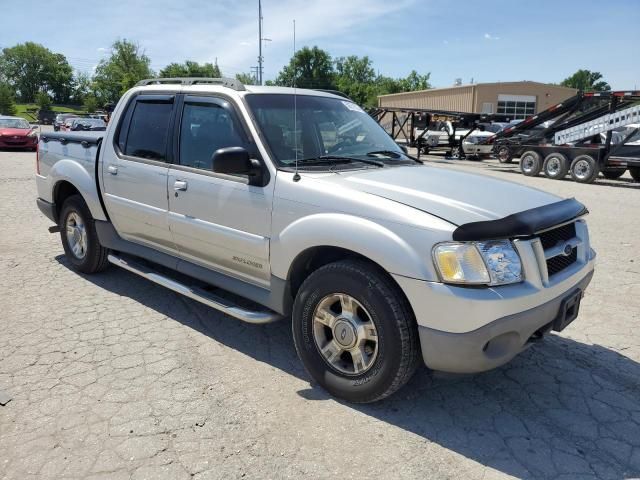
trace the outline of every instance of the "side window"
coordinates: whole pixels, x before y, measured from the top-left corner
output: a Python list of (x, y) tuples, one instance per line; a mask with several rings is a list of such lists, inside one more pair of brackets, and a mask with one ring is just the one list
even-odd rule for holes
[(219, 105), (211, 103), (185, 103), (182, 118), (180, 133), (180, 164), (186, 166), (208, 170), (212, 170), (212, 157), (214, 152), (221, 148), (229, 147), (246, 146), (243, 135), (239, 132), (239, 125), (234, 120), (232, 113), (227, 109)]
[(169, 126), (173, 107), (173, 103), (167, 102), (158, 102), (136, 101), (129, 125), (125, 145), (120, 131), (119, 145), (123, 153), (130, 156), (159, 161), (166, 161), (167, 142), (169, 133)]

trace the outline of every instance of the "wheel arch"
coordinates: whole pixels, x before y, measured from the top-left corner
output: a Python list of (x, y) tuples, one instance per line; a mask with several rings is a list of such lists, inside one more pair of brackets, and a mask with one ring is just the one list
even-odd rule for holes
[(56, 162), (50, 172), (49, 177), (53, 179), (52, 194), (53, 203), (55, 203), (58, 215), (62, 207), (62, 202), (71, 194), (80, 194), (88, 207), (94, 219), (101, 220), (107, 219), (100, 203), (97, 190), (96, 181), (83, 166), (72, 160), (67, 159)]

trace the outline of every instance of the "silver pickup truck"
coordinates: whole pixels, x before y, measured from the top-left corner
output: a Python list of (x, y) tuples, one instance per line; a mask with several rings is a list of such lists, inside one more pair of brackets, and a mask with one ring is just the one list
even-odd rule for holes
[(300, 89), (248, 86), (226, 79), (166, 79), (144, 81), (121, 97), (105, 134), (43, 133), (40, 139), (36, 175), (39, 209), (54, 222), (69, 262), (80, 272), (94, 273), (114, 264), (243, 321), (259, 324), (290, 317), (296, 349), (311, 377), (333, 395), (354, 402), (371, 402), (388, 396), (407, 382), (422, 360), (430, 369), (454, 372), (480, 372), (504, 364), (552, 330), (560, 331), (577, 317), (580, 301), (593, 273), (595, 253), (591, 248), (584, 216), (588, 211), (581, 203), (505, 181), (424, 165), (406, 154), (367, 113), (351, 101), (333, 93)]

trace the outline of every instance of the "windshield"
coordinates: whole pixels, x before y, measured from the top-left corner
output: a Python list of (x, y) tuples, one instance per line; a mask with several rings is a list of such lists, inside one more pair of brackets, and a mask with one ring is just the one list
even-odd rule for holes
[(408, 160), (401, 149), (381, 127), (363, 110), (353, 102), (346, 100), (320, 96), (300, 95), (296, 96), (296, 123), (294, 127), (294, 96), (289, 94), (246, 95), (247, 101), (275, 159), (281, 166), (292, 166), (295, 162), (297, 153), (298, 160), (316, 158), (324, 156), (365, 157), (373, 155), (380, 156), (389, 161)]
[(29, 123), (23, 119), (4, 119), (0, 118), (0, 128), (6, 128), (25, 129), (29, 129), (30, 127)]
[(91, 126), (106, 126), (105, 122), (99, 119), (87, 118), (85, 119), (77, 120), (75, 121), (77, 124)]

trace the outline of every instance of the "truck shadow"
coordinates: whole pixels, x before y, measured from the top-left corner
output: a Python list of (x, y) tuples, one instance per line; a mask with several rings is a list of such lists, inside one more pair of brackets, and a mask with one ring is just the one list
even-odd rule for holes
[[(405, 430), (499, 472), (521, 478), (555, 478), (564, 474), (569, 478), (627, 478), (640, 476), (640, 364), (606, 347), (582, 343), (551, 334), (545, 341), (525, 352), (504, 367), (483, 374), (463, 376), (429, 373), (423, 367), (409, 384), (392, 397), (371, 405), (353, 405), (340, 402), (344, 408), (352, 409)], [(245, 324), (153, 284), (126, 271), (112, 268), (103, 274), (84, 276), (87, 280), (118, 295), (126, 296), (225, 345), (301, 379), (309, 380), (296, 355), (287, 320), (263, 326)], [(335, 402), (316, 385), (297, 393), (308, 401)], [(67, 268), (67, 263), (62, 255), (56, 259)]]

